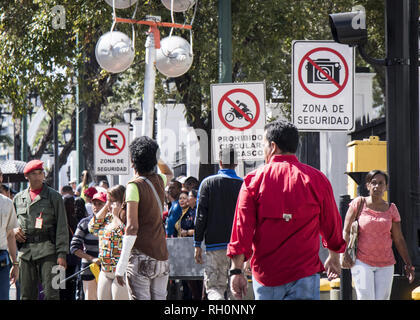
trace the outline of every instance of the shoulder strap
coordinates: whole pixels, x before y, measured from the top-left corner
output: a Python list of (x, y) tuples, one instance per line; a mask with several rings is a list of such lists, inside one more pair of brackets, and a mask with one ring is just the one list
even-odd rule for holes
[(357, 213), (355, 219), (356, 220), (358, 220), (363, 209), (365, 203), (365, 199), (362, 195), (360, 198), (361, 198), (359, 202), (358, 207)]
[(140, 178), (146, 182), (151, 188), (156, 199), (160, 210), (161, 216), (162, 218), (163, 216), (163, 206), (161, 201), (156, 191), (156, 190), (153, 185), (150, 181), (150, 180), (143, 176), (139, 176), (138, 178)]

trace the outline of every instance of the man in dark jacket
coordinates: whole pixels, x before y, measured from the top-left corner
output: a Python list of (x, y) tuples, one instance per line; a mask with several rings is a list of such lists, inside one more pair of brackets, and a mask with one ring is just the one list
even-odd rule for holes
[(228, 148), (220, 151), (219, 156), (219, 163), (220, 169), (218, 174), (208, 177), (202, 181), (198, 193), (198, 201), (194, 235), (195, 259), (196, 263), (203, 264), (201, 243), (205, 237), (206, 253), (206, 259), (204, 267), (204, 282), (209, 300), (223, 300), (228, 289), (228, 271), (230, 267), (230, 259), (226, 256), (227, 244), (229, 243), (237, 198), (242, 184), (242, 179), (236, 175), (235, 168), (237, 164), (237, 154), (233, 148)]

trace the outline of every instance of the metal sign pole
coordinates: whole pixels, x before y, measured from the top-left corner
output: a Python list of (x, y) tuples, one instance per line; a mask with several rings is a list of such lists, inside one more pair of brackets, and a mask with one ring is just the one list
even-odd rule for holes
[[(155, 67), (156, 59), (155, 39), (152, 30), (149, 30), (145, 45), (146, 49), (145, 58), (144, 99), (143, 104), (143, 112), (142, 135), (144, 135), (153, 138), (154, 118), (154, 97), (155, 85), (156, 71)], [(149, 20), (160, 21), (160, 17), (148, 17)]]

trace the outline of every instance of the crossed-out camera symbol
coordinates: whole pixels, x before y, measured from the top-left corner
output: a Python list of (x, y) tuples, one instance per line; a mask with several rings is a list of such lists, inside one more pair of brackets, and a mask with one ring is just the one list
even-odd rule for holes
[(338, 85), (340, 82), (340, 74), (341, 66), (339, 62), (334, 62), (329, 59), (320, 58), (312, 61), (322, 70), (322, 72), (310, 62), (307, 63), (305, 67), (307, 70), (307, 83), (316, 84), (333, 84), (332, 78)]

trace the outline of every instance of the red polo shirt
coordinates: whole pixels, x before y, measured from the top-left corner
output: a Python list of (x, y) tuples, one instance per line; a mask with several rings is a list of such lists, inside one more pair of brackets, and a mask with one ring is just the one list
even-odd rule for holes
[(325, 247), (336, 252), (344, 252), (346, 244), (342, 237), (342, 222), (335, 201), (331, 185), (327, 178), (319, 171), (307, 165), (300, 163), (295, 155), (276, 155), (264, 166), (252, 172), (245, 177), (237, 202), (231, 239), (228, 248), (227, 254), (230, 258), (235, 255), (244, 254), (247, 261), (252, 255), (251, 262), (253, 274), (257, 281), (266, 286), (279, 286), (325, 270), (319, 258), (320, 234)]

